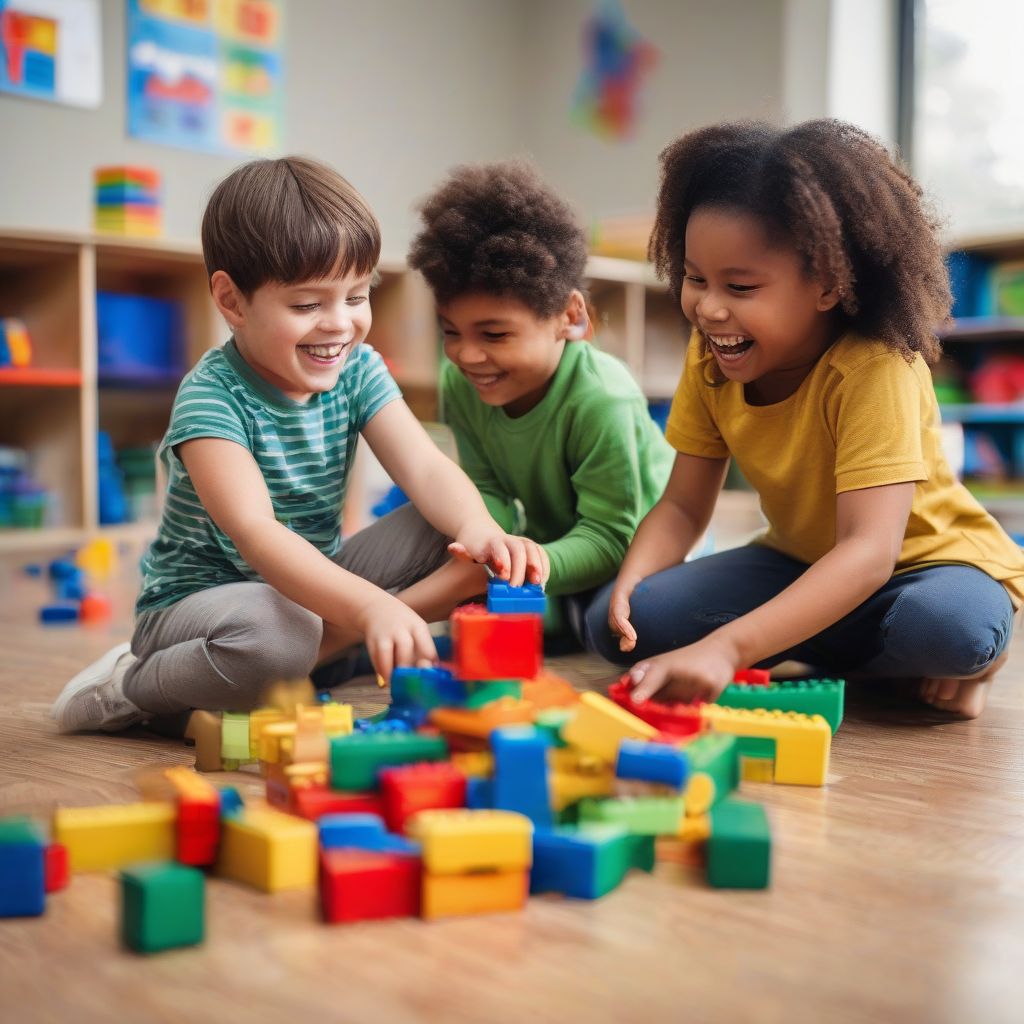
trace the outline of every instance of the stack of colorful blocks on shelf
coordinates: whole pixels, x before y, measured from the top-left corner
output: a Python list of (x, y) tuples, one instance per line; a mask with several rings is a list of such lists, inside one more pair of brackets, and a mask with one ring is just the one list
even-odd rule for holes
[(32, 348), (29, 334), (25, 323), (19, 319), (12, 317), (0, 318), (0, 366), (26, 367), (31, 364)]
[(742, 673), (717, 704), (634, 703), (626, 676), (603, 695), (576, 690), (540, 664), (543, 593), (537, 587), (512, 588), (495, 581), (488, 597), (501, 610), (464, 606), (452, 615), (453, 665), (395, 670), (391, 706), (372, 719), (354, 720), (351, 705), (316, 700), (310, 680), (279, 684), (266, 696), (266, 706), (249, 713), (193, 712), (186, 732), (202, 773), (257, 764), (266, 785), (266, 801), (243, 803), (234, 787), (219, 789), (188, 767), (146, 769), (138, 781), (145, 803), (56, 810), (49, 846), (24, 818), (0, 823), (0, 915), (42, 914), (48, 860), (66, 856), (71, 871), (120, 870), (122, 886), (122, 942), (133, 950), (148, 952), (200, 943), (204, 932), (204, 870), (265, 892), (318, 888), (321, 918), (329, 924), (396, 917), (441, 918), (521, 909), (532, 892), (596, 900), (620, 885), (632, 869), (651, 872), (659, 859), (706, 868), (707, 881), (714, 887), (760, 889), (770, 884), (771, 836), (764, 807), (733, 795), (742, 780), (821, 786), (826, 780), (832, 734), (842, 721), (843, 681), (770, 682), (759, 672)]
[(130, 517), (128, 501), (125, 490), (123, 473), (117, 462), (111, 437), (104, 431), (97, 431), (97, 501), (99, 521), (101, 525), (114, 525), (126, 522)]
[[(108, 598), (94, 589), (95, 585), (109, 578), (116, 561), (116, 551), (110, 540), (96, 539), (77, 551), (73, 557), (55, 559), (48, 564), (46, 573), (51, 583), (55, 600), (44, 605), (39, 612), (39, 620), (45, 624), (72, 623), (96, 623), (108, 621), (111, 615), (111, 605)], [(31, 565), (26, 568), (31, 575), (42, 575), (42, 566)]]
[(30, 456), (25, 450), (8, 446), (0, 446), (0, 528), (39, 528), (43, 526), (50, 495), (33, 475), (30, 469)]
[(162, 233), (161, 184), (160, 172), (155, 169), (135, 166), (98, 167), (94, 173), (95, 197), (95, 227), (98, 232), (132, 236), (155, 237)]

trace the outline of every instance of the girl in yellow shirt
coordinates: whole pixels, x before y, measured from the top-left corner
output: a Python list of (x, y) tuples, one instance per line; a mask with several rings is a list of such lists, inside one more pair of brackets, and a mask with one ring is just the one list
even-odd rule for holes
[[(665, 433), (677, 454), (666, 492), (641, 523), (618, 576), (589, 610), (588, 645), (613, 661), (640, 660), (630, 669), (638, 701), (662, 690), (676, 699), (714, 700), (740, 667), (797, 659), (831, 673), (919, 679), (924, 700), (970, 718), (981, 712), (991, 681), (1005, 659), (1015, 609), (1024, 601), (1024, 558), (1020, 549), (952, 474), (941, 451), (937, 405), (928, 367), (941, 353), (935, 331), (949, 315), (950, 293), (935, 222), (923, 205), (921, 189), (875, 140), (850, 124), (822, 119), (784, 130), (757, 123), (715, 125), (685, 135), (662, 152), (662, 179), (650, 254), (693, 328), (685, 364)], [(685, 558), (708, 524), (731, 457), (758, 492), (768, 527), (752, 544), (685, 563)]]

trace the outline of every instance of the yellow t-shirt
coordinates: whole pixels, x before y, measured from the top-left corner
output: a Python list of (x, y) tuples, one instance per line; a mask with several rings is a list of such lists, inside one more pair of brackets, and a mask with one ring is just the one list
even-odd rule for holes
[(800, 561), (812, 564), (835, 545), (836, 494), (868, 487), (914, 481), (917, 485), (896, 572), (933, 562), (970, 564), (1004, 583), (1016, 609), (1024, 602), (1024, 553), (951, 472), (941, 448), (939, 411), (928, 367), (918, 354), (911, 365), (881, 342), (846, 334), (822, 356), (794, 394), (773, 405), (756, 406), (746, 403), (742, 384), (729, 381), (713, 387), (713, 355), (701, 353), (701, 341), (694, 331), (667, 423), (666, 437), (677, 451), (697, 456), (716, 458), (732, 456), (757, 493), (769, 526), (760, 541)]

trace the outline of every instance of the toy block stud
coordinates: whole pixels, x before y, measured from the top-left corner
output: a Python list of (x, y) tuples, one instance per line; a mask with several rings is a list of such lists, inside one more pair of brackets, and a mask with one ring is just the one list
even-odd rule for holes
[(761, 669), (748, 668), (736, 671), (733, 681), (736, 684), (742, 684), (754, 686), (766, 686), (770, 684), (771, 679), (769, 670)]
[(455, 675), (464, 680), (531, 679), (540, 671), (542, 651), (542, 616), (534, 614), (493, 614), (480, 605), (466, 605), (456, 608), (451, 617)]
[(546, 611), (546, 598), (542, 585), (530, 583), (515, 588), (505, 581), (498, 579), (491, 579), (487, 586), (487, 611), (494, 613), (535, 613), (543, 616)]
[(40, 830), (34, 822), (24, 817), (0, 818), (0, 918), (42, 915), (45, 909), (46, 875), (46, 855)]
[(125, 945), (137, 952), (148, 953), (200, 944), (204, 937), (205, 915), (205, 878), (199, 869), (173, 864), (139, 864), (121, 871), (122, 895), (122, 938)]
[(741, 685), (729, 685), (715, 702), (724, 707), (751, 709), (760, 708), (771, 710), (790, 711), (810, 715), (819, 714), (827, 721), (833, 734), (838, 730), (843, 718), (845, 681), (841, 679), (804, 680), (771, 682), (765, 686), (754, 687)]
[(581, 693), (575, 716), (563, 727), (563, 737), (568, 743), (611, 763), (616, 761), (619, 745), (623, 739), (651, 740), (658, 734), (656, 729), (602, 695), (592, 692)]
[(710, 837), (707, 843), (708, 881), (713, 887), (728, 888), (762, 889), (768, 886), (770, 877), (771, 839), (769, 825), (763, 806), (731, 798), (722, 801), (712, 809), (710, 816)]
[(635, 704), (631, 695), (634, 685), (628, 676), (623, 676), (619, 681), (609, 687), (608, 696), (615, 703), (662, 732), (682, 737), (697, 734), (704, 728), (700, 713), (700, 704), (672, 703), (662, 703), (649, 699)]

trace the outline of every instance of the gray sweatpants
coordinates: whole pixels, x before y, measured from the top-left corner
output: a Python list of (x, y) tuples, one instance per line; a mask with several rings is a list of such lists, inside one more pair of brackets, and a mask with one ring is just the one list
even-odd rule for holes
[[(270, 683), (307, 676), (316, 664), (323, 631), (323, 619), (262, 582), (236, 582), (195, 593), (166, 608), (143, 613), (136, 622), (130, 648), (138, 659), (127, 672), (123, 684), (125, 695), (145, 712), (156, 715), (167, 715), (192, 709), (246, 711), (257, 706)], [(448, 562), (447, 539), (428, 524), (410, 503), (397, 509), (345, 541), (335, 563), (387, 591), (403, 590)]]

